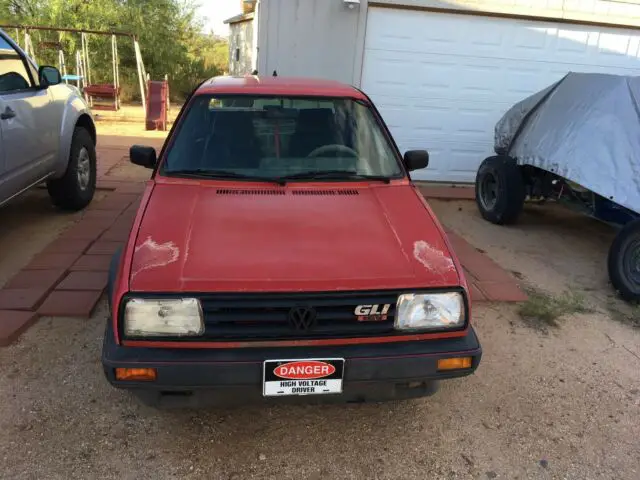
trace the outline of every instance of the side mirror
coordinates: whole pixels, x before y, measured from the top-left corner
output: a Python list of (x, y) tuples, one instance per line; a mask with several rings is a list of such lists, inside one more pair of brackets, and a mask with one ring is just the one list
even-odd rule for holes
[(135, 145), (130, 148), (130, 160), (133, 164), (152, 169), (156, 167), (157, 159), (155, 148), (151, 147), (139, 145)]
[(62, 83), (62, 79), (61, 75), (59, 71), (56, 67), (50, 66), (41, 66), (38, 72), (40, 87), (45, 88)]
[(412, 171), (425, 168), (428, 166), (429, 160), (429, 153), (425, 150), (409, 150), (404, 155), (403, 162), (405, 167), (408, 171)]

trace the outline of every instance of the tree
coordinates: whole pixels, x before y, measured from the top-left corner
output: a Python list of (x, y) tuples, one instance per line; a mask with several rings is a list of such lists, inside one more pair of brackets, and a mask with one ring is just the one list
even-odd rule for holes
[[(97, 30), (104, 31), (124, 31), (138, 36), (145, 68), (152, 78), (163, 78), (165, 74), (169, 76), (172, 96), (184, 98), (201, 80), (222, 73), (226, 66), (226, 44), (222, 48), (220, 40), (202, 33), (203, 23), (196, 13), (197, 5), (191, 0), (0, 0), (0, 22)], [(89, 35), (89, 50), (93, 83), (112, 83), (111, 45), (109, 36)], [(138, 96), (137, 74), (133, 42), (119, 39), (120, 76), (124, 101)], [(38, 50), (38, 42), (61, 40), (68, 64), (73, 59), (80, 44), (79, 35), (64, 32), (60, 37), (54, 33), (33, 33), (39, 63), (57, 64), (57, 51)], [(224, 47), (225, 53), (224, 57), (220, 54)]]

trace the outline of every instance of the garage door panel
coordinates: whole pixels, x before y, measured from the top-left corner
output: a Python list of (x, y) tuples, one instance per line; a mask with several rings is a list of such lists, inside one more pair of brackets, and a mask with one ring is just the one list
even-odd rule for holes
[(373, 99), (402, 150), (427, 147), (431, 154), (431, 168), (414, 174), (414, 178), (448, 181), (473, 181), (479, 163), (493, 152), (494, 126), (508, 108), (517, 102), (559, 80), (570, 71), (640, 75), (640, 36), (637, 31), (487, 17), (373, 8), (369, 8), (362, 75), (362, 87)]
[[(415, 54), (400, 52), (393, 52), (371, 51), (369, 55), (369, 61), (363, 66), (363, 78), (375, 74), (376, 80), (373, 86), (378, 94), (395, 95), (398, 87), (404, 88), (406, 87), (444, 91), (451, 89), (452, 82), (455, 82), (457, 63), (455, 59), (439, 55), (423, 54)], [(422, 96), (425, 92), (412, 90), (406, 93), (416, 96)]]
[(454, 112), (445, 110), (427, 109), (412, 109), (408, 111), (404, 109), (386, 107), (380, 111), (388, 127), (392, 132), (395, 138), (396, 132), (406, 131), (409, 132), (417, 131), (426, 132), (438, 132), (443, 131), (444, 126), (451, 123)]
[[(414, 142), (416, 146), (410, 148), (426, 148), (430, 154), (430, 160), (429, 167), (420, 171), (412, 172), (412, 178), (419, 180), (468, 182), (468, 162), (478, 157), (486, 158), (494, 152), (480, 147), (476, 149), (460, 150), (456, 149), (454, 145), (445, 145), (436, 149), (423, 142)], [(401, 149), (402, 152), (407, 149)]]
[(468, 59), (459, 63), (464, 69), (464, 75), (458, 75), (457, 90), (456, 96), (468, 97), (479, 100), (494, 100), (501, 90), (505, 72), (501, 68), (491, 65), (480, 65), (476, 59)]
[[(473, 153), (493, 151), (493, 144), (488, 144), (483, 141), (467, 141), (463, 143), (460, 142), (460, 136), (452, 136), (448, 135), (443, 132), (431, 132), (427, 135), (417, 131), (413, 130), (403, 135), (393, 136), (402, 152), (411, 149), (418, 148), (427, 149), (430, 153), (434, 153), (438, 151), (445, 150), (450, 153), (454, 151), (459, 159)], [(436, 158), (435, 160), (443, 162), (447, 165), (454, 165), (456, 170), (463, 170), (468, 168), (465, 165), (454, 162), (453, 159), (442, 159)]]
[[(477, 123), (493, 119), (496, 115), (501, 116), (505, 109), (509, 107), (508, 103), (503, 102), (463, 103), (454, 100), (424, 99), (407, 99), (410, 103), (398, 104), (388, 97), (371, 96), (378, 108), (386, 123), (390, 125), (405, 127), (435, 125), (446, 127), (446, 131), (450, 134), (457, 130), (459, 126), (463, 126), (468, 130), (473, 126), (477, 129), (481, 126)], [(484, 125), (481, 130), (485, 131)]]
[[(444, 59), (443, 55), (423, 54), (398, 54), (394, 60), (389, 52), (382, 53), (375, 51), (368, 55), (363, 70), (363, 84), (368, 94), (395, 96), (401, 91), (403, 95), (420, 98), (448, 98), (467, 101), (492, 101), (503, 96), (504, 100), (512, 103), (521, 99), (523, 95), (546, 87), (550, 81), (556, 81), (567, 73), (566, 67), (555, 69), (556, 64), (544, 63), (534, 66), (526, 62), (513, 62), (507, 59), (497, 59), (488, 64), (485, 59), (479, 59), (470, 56)], [(541, 75), (541, 72), (548, 72), (553, 69), (560, 73)]]
[[(504, 104), (479, 106), (457, 105), (452, 102), (447, 105), (443, 105), (437, 108), (421, 107), (422, 108), (386, 106), (378, 107), (385, 122), (395, 137), (407, 135), (413, 136), (422, 135), (429, 135), (428, 139), (433, 143), (449, 139), (456, 142), (476, 142), (484, 144), (493, 141), (494, 126), (508, 106)], [(437, 133), (443, 133), (443, 139), (433, 137)], [(375, 103), (379, 105), (382, 101), (372, 97)]]
[(453, 121), (457, 126), (456, 132), (471, 140), (482, 142), (486, 141), (487, 135), (492, 136), (494, 132), (494, 128), (490, 124), (491, 119), (496, 117), (496, 113), (500, 113), (493, 109), (488, 108), (480, 109), (467, 108), (458, 111), (457, 118)]
[(572, 60), (575, 58), (575, 54), (586, 54), (590, 48), (597, 46), (598, 38), (598, 33), (581, 30), (563, 30), (556, 35), (557, 40), (555, 46), (556, 52), (556, 56), (561, 59), (563, 55), (566, 55), (568, 60)]
[[(639, 56), (637, 52), (626, 54), (613, 49), (615, 45), (612, 41), (610, 48), (599, 45), (575, 45), (573, 40), (559, 40), (555, 42), (547, 42), (547, 49), (542, 49), (510, 45), (503, 49), (497, 48), (479, 48), (479, 44), (473, 43), (459, 46), (459, 48), (448, 50), (437, 48), (433, 45), (421, 49), (419, 45), (413, 45), (412, 49), (391, 46), (386, 49), (371, 49), (396, 55), (412, 55), (429, 54), (442, 57), (441, 63), (450, 64), (448, 60), (456, 57), (471, 58), (483, 61), (490, 64), (498, 60), (508, 60), (514, 62), (523, 61), (543, 64), (547, 63), (566, 64), (569, 71), (572, 65), (583, 65), (613, 67), (626, 70), (632, 70), (636, 68), (629, 64), (630, 58), (637, 60)], [(628, 49), (632, 51), (636, 44), (630, 42)], [(616, 48), (623, 48), (618, 45)], [(469, 53), (474, 53), (470, 57)]]
[[(546, 61), (557, 61), (556, 52), (571, 52), (570, 63), (602, 65), (601, 55), (623, 57), (615, 66), (629, 68), (628, 57), (638, 57), (637, 33), (629, 30), (580, 26), (519, 20), (425, 12), (410, 12), (371, 8), (367, 26), (367, 49), (411, 53), (431, 53), (463, 56), (473, 52), (474, 56), (483, 56), (489, 58), (505, 58), (535, 61), (540, 59), (538, 55), (544, 51)], [(412, 27), (408, 27), (405, 22), (409, 16)], [(400, 23), (402, 34), (398, 33)]]
[(633, 42), (630, 42), (629, 36), (616, 33), (604, 33), (604, 32), (599, 35), (597, 46), (600, 52), (605, 55), (622, 57), (623, 59), (629, 55), (637, 55), (637, 50), (633, 52)]

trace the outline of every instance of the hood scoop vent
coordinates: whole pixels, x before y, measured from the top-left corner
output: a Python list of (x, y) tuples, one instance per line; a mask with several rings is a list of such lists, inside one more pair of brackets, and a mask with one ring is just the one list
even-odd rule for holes
[(333, 189), (329, 189), (327, 190), (292, 190), (291, 193), (292, 195), (303, 196), (334, 196), (338, 195), (343, 196), (354, 196), (359, 195), (358, 190), (352, 189), (339, 189), (341, 190)]
[[(355, 196), (359, 195), (359, 191), (355, 189), (302, 189), (298, 190), (290, 190), (290, 194), (296, 196)], [(275, 189), (217, 189), (216, 192), (219, 195), (231, 195), (254, 196), (283, 196), (287, 194), (287, 190)]]
[(248, 195), (271, 196), (280, 196), (285, 195), (285, 190), (269, 189), (217, 189), (216, 193), (219, 195)]

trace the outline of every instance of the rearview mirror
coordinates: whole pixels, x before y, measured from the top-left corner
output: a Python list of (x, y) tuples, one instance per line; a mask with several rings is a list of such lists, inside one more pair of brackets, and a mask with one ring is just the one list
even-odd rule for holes
[(153, 147), (139, 145), (135, 145), (130, 148), (130, 159), (131, 163), (151, 169), (155, 168), (157, 161), (156, 152)]
[(405, 167), (408, 171), (412, 171), (425, 168), (428, 166), (429, 160), (429, 153), (425, 150), (409, 150), (404, 155), (403, 162)]
[(51, 86), (61, 84), (62, 80), (61, 74), (57, 68), (52, 66), (40, 66), (38, 73), (40, 86), (44, 88)]

